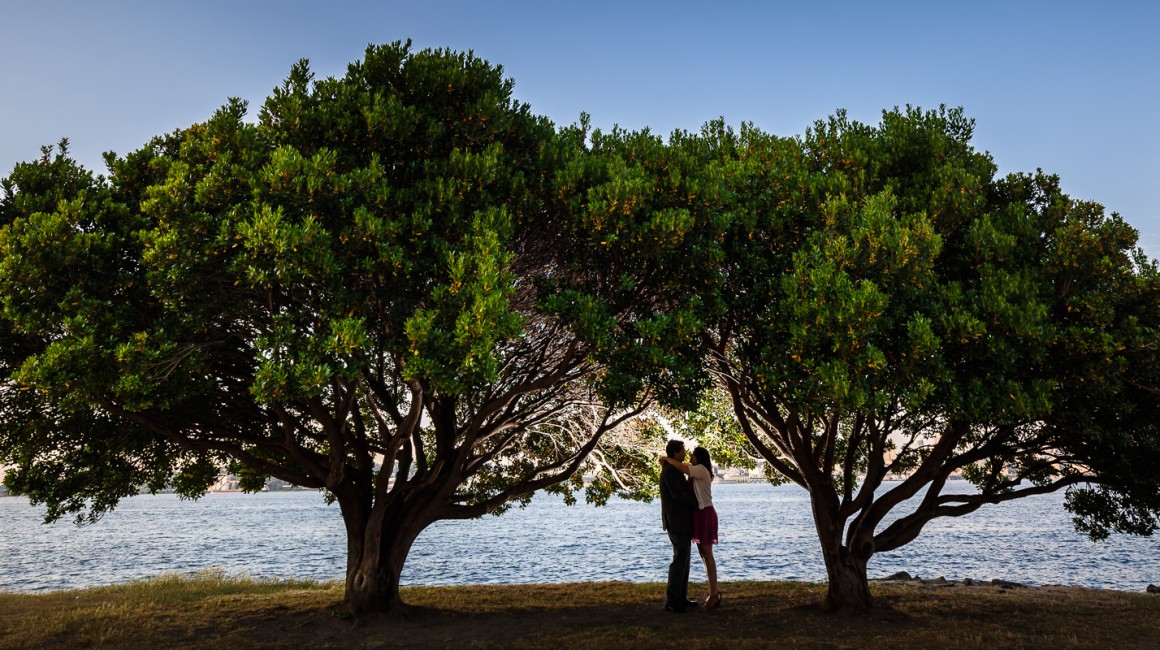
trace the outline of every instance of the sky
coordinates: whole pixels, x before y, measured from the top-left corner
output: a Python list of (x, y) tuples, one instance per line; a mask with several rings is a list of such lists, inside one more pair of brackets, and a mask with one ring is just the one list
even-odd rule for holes
[(696, 129), (719, 116), (734, 126), (744, 121), (782, 136), (802, 134), (811, 124), (843, 108), (856, 120), (876, 124), (882, 110), (898, 106), (961, 106), (976, 122), (974, 146), (991, 154), (1001, 174), (1038, 169), (1060, 175), (1065, 193), (1105, 205), (1139, 230), (1143, 248), (1155, 259), (1160, 251), (1160, 2), (984, 1), (963, 2), (778, 2), (774, 1), (654, 2), (452, 1), (146, 0), (140, 1), (0, 0), (0, 178), (18, 162), (38, 158), (41, 147), (68, 137), (72, 155), (89, 169), (103, 173), (102, 151), (124, 154), (142, 146), (152, 137), (205, 120), (232, 96), (249, 100), (252, 116), (297, 60), (307, 58), (318, 77), (337, 76), (371, 44), (411, 39), (415, 47), (466, 50), (503, 67), (520, 99), (559, 124), (573, 123), (585, 111), (597, 127), (649, 128), (658, 133)]

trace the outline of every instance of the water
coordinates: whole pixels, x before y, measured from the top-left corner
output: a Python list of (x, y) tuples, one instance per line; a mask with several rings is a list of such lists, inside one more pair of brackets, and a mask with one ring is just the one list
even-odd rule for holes
[[(316, 492), (271, 492), (256, 494), (216, 493), (193, 502), (166, 495), (132, 497), (94, 526), (77, 527), (66, 521), (42, 526), (43, 509), (30, 506), (24, 498), (0, 498), (0, 591), (33, 591), (102, 585), (173, 572), (189, 572), (211, 567), (263, 577), (341, 579), (345, 568), (345, 541), (339, 511)], [(620, 580), (636, 582), (664, 580), (670, 546), (660, 526), (659, 505), (615, 501), (604, 507), (565, 506), (559, 498), (538, 494), (529, 507), (474, 521), (440, 522), (428, 528), (414, 545), (402, 578), (403, 584), (541, 583)], [(1073, 531), (1059, 493), (987, 507), (963, 518), (934, 520), (912, 544), (872, 558), (868, 574), (880, 577), (901, 570), (927, 577), (1002, 579), (1032, 584), (1063, 584), (1136, 591), (1160, 580), (1160, 538), (1117, 537), (1095, 544)], [(721, 580), (826, 580), (812, 524), (807, 494), (795, 486), (716, 484), (713, 497), (721, 520), (721, 542), (716, 551)], [(695, 557), (692, 578), (703, 580), (703, 571)], [(954, 489), (970, 489), (964, 482)]]

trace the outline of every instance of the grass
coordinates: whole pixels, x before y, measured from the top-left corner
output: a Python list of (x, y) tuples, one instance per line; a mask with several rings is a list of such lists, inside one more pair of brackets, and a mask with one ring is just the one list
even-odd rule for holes
[(1066, 587), (1003, 589), (991, 586), (933, 586), (910, 583), (875, 583), (872, 588), (879, 606), (869, 613), (844, 617), (820, 612), (815, 606), (824, 595), (825, 585), (795, 582), (741, 582), (724, 584), (725, 604), (721, 609), (678, 615), (662, 612), (663, 584), (602, 583), (404, 588), (402, 597), (409, 606), (405, 616), (350, 618), (341, 604), (342, 584), (328, 582), (258, 580), (211, 571), (189, 576), (172, 575), (106, 587), (35, 594), (0, 593), (0, 648), (153, 648), (157, 647), (338, 648), (442, 647), (549, 648), (668, 647), (805, 648), (1155, 648), (1160, 635), (1160, 596)]
[(342, 599), (341, 585), (305, 581), (256, 580), (243, 576), (232, 576), (216, 569), (192, 575), (167, 574), (155, 578), (102, 587), (35, 594), (0, 593), (0, 648), (38, 647), (141, 647), (177, 644), (199, 647), (219, 634), (214, 624), (225, 611), (239, 621), (253, 615), (274, 616), (292, 606), (308, 608)]

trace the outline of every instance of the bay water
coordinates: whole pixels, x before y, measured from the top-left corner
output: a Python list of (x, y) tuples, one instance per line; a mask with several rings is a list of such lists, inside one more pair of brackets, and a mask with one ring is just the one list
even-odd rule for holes
[[(168, 572), (193, 572), (208, 568), (258, 577), (334, 580), (344, 577), (346, 543), (339, 509), (313, 490), (253, 493), (212, 493), (192, 502), (169, 494), (136, 496), (125, 500), (96, 524), (78, 527), (67, 521), (42, 525), (43, 510), (20, 497), (0, 498), (0, 590), (25, 592), (93, 586), (146, 578)], [(671, 547), (660, 524), (659, 504), (614, 500), (604, 507), (566, 506), (560, 498), (539, 493), (528, 507), (470, 521), (437, 522), (415, 542), (402, 577), (403, 585), (430, 585), (607, 581), (664, 582)], [(1059, 493), (985, 507), (965, 517), (933, 520), (914, 543), (873, 557), (868, 568), (872, 579), (903, 570), (925, 578), (1006, 580), (1030, 584), (1061, 584), (1142, 592), (1150, 582), (1160, 584), (1160, 538), (1117, 536), (1096, 544), (1074, 530)], [(794, 485), (714, 484), (714, 501), (720, 517), (720, 544), (715, 551), (721, 580), (780, 580), (825, 581), (825, 572), (812, 521), (807, 493)], [(691, 577), (703, 581), (703, 569), (694, 553)], [(954, 482), (951, 489), (970, 491), (966, 482)]]

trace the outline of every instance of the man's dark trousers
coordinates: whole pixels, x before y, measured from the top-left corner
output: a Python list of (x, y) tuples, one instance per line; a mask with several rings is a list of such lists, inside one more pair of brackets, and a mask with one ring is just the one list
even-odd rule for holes
[(668, 572), (668, 585), (666, 593), (666, 604), (683, 607), (686, 603), (691, 559), (691, 534), (683, 532), (677, 533), (670, 529), (668, 533), (673, 549), (673, 555)]

